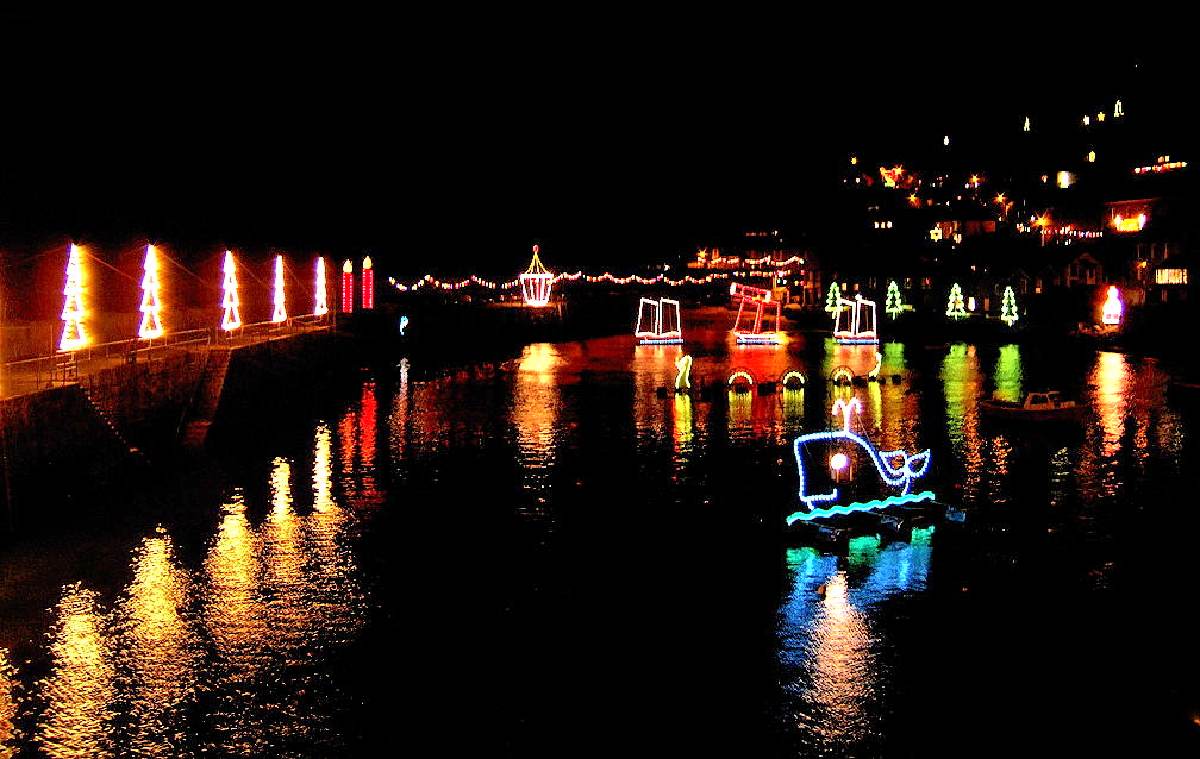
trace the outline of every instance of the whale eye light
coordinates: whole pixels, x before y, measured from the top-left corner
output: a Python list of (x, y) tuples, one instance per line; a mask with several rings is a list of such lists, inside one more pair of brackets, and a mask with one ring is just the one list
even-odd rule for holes
[(848, 458), (845, 453), (839, 452), (830, 457), (830, 468), (836, 471), (842, 471), (848, 466), (849, 462)]

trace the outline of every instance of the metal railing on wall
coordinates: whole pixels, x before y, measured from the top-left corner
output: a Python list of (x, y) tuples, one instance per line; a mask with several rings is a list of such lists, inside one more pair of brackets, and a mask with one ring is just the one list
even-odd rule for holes
[(333, 325), (334, 315), (330, 313), (322, 315), (299, 315), (280, 322), (260, 322), (247, 324), (230, 331), (206, 328), (172, 332), (153, 339), (136, 338), (88, 345), (74, 351), (57, 351), (52, 354), (19, 360), (0, 364), (0, 398), (76, 382), (92, 373), (124, 363), (137, 363), (160, 359), (173, 352), (191, 350), (211, 345), (236, 347), (297, 334), (327, 329)]

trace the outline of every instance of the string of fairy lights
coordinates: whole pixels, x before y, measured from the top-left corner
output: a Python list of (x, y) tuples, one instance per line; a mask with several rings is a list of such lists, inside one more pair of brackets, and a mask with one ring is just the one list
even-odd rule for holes
[[(673, 279), (664, 274), (645, 276), (634, 274), (619, 276), (607, 271), (600, 274), (585, 274), (583, 270), (553, 274), (540, 263), (538, 247), (534, 245), (532, 261), (526, 271), (513, 280), (499, 283), (473, 274), (460, 281), (441, 280), (429, 274), (407, 285), (389, 277), (388, 282), (399, 292), (413, 292), (426, 288), (452, 291), (472, 287), (494, 290), (512, 290), (520, 287), (526, 304), (534, 307), (548, 305), (553, 286), (562, 282), (622, 285), (705, 285), (724, 278), (787, 277), (792, 275), (791, 266), (804, 263), (798, 255), (782, 261), (772, 261), (770, 256), (746, 260), (743, 264), (751, 267), (769, 265), (770, 269), (753, 269), (712, 272), (702, 276), (687, 275)], [(60, 317), (63, 323), (59, 348), (62, 352), (79, 350), (92, 342), (86, 324), (88, 314), (83, 262), (87, 252), (79, 245), (70, 244), (63, 291), (64, 303)], [(141, 287), (139, 339), (152, 340), (166, 335), (159, 273), (159, 252), (154, 244), (146, 246)], [(360, 308), (369, 310), (375, 307), (374, 266), (369, 256), (362, 260), (360, 288), (356, 288), (353, 262), (347, 259), (342, 266), (341, 313), (352, 313), (355, 308), (355, 290), (361, 289)], [(222, 264), (221, 329), (227, 333), (242, 328), (237, 262), (232, 252), (226, 250)], [(271, 323), (280, 323), (289, 320), (283, 255), (275, 255), (273, 262)], [(328, 281), (325, 257), (317, 257), (314, 263), (313, 315), (322, 316), (328, 313)]]

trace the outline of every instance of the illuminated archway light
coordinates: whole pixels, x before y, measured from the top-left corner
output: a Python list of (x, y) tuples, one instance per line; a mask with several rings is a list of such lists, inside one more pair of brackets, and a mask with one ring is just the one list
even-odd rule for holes
[(162, 336), (164, 331), (160, 316), (159, 290), (157, 252), (154, 245), (148, 245), (144, 261), (144, 273), (142, 284), (143, 295), (140, 309), (142, 316), (138, 336), (143, 339), (154, 339)]
[(223, 266), (224, 277), (223, 286), (223, 298), (222, 305), (223, 309), (222, 330), (231, 331), (241, 326), (242, 322), (240, 317), (239, 308), (238, 282), (236, 275), (236, 264), (231, 252), (226, 250)]
[(727, 381), (727, 385), (731, 387), (738, 381), (743, 381), (752, 386), (755, 384), (754, 378), (747, 370), (737, 370), (730, 374)]
[[(910, 494), (912, 482), (926, 474), (931, 463), (931, 453), (929, 449), (910, 455), (902, 450), (879, 451), (863, 437), (851, 431), (852, 414), (861, 412), (861, 403), (856, 397), (848, 402), (838, 398), (832, 409), (833, 416), (842, 416), (843, 429), (839, 430), (811, 433), (795, 438), (793, 449), (799, 477), (799, 498), (809, 510), (804, 512), (796, 512), (785, 518), (788, 524), (836, 515), (883, 508), (891, 505), (933, 499), (932, 491)], [(844, 442), (859, 446), (870, 458), (883, 484), (888, 487), (901, 489), (899, 493), (876, 500), (838, 504), (839, 491), (836, 487), (827, 493), (807, 493), (806, 460), (808, 443)], [(820, 506), (816, 504), (833, 504), (828, 506)], [(835, 455), (846, 455), (840, 451)]]
[(796, 370), (789, 370), (781, 377), (781, 385), (787, 387), (791, 384), (802, 386), (806, 385), (807, 382), (806, 377), (803, 373)]
[(314, 314), (319, 316), (328, 313), (326, 272), (325, 259), (322, 257), (317, 257), (315, 264), (314, 307)]
[(281, 322), (286, 321), (287, 316), (284, 283), (283, 266), (283, 259), (282, 255), (277, 255), (275, 259), (274, 270), (274, 309), (272, 319), (273, 322)]
[(690, 389), (690, 371), (693, 360), (691, 356), (685, 354), (676, 359), (674, 364), (677, 370), (677, 376), (675, 382), (675, 388), (677, 391)]
[(540, 262), (538, 245), (534, 245), (532, 258), (529, 266), (526, 271), (519, 276), (523, 297), (526, 304), (533, 307), (543, 307), (549, 303), (554, 277)]
[(83, 296), (84, 286), (84, 278), (82, 266), (82, 250), (78, 245), (70, 244), (66, 271), (66, 278), (63, 293), (65, 297), (61, 317), (63, 324), (63, 330), (60, 340), (59, 349), (65, 351), (73, 351), (85, 346), (90, 342), (85, 328), (86, 312)]

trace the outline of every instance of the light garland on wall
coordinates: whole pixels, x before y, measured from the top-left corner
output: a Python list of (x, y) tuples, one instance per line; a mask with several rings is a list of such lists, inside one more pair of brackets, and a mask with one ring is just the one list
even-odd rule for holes
[(138, 336), (143, 339), (152, 339), (160, 337), (165, 333), (160, 316), (161, 305), (159, 299), (159, 291), (157, 251), (154, 245), (148, 245), (143, 265), (144, 273), (142, 284), (143, 295), (141, 304), (139, 309), (142, 315)]
[(239, 308), (238, 282), (236, 276), (236, 264), (231, 251), (226, 250), (223, 265), (224, 278), (222, 287), (223, 291), (222, 308), (223, 308), (222, 329), (227, 332), (236, 329), (242, 325)]
[(273, 295), (274, 309), (272, 319), (273, 322), (281, 322), (286, 321), (287, 316), (284, 283), (283, 266), (283, 259), (282, 255), (277, 255), (275, 259), (274, 272), (274, 297)]
[(66, 278), (63, 292), (64, 296), (64, 303), (61, 315), (63, 326), (59, 347), (61, 351), (73, 351), (86, 346), (89, 342), (85, 326), (86, 314), (83, 297), (84, 285), (84, 277), (82, 267), (82, 248), (71, 243), (66, 270)]

